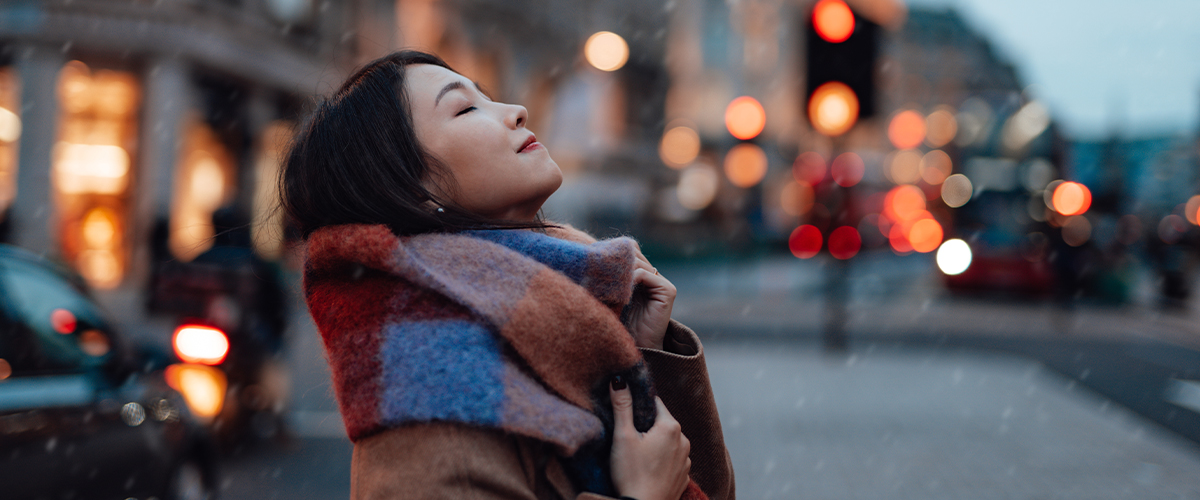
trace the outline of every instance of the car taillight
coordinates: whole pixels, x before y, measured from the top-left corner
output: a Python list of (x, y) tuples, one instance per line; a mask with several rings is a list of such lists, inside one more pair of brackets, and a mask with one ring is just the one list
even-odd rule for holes
[(229, 342), (225, 333), (218, 329), (212, 327), (196, 325), (183, 325), (176, 329), (172, 343), (176, 354), (183, 362), (210, 365), (217, 365), (223, 362), (229, 350)]
[(168, 385), (183, 395), (184, 399), (193, 414), (206, 422), (218, 414), (223, 406), (227, 385), (227, 380), (223, 372), (213, 367), (193, 364), (175, 364), (167, 367), (164, 375)]

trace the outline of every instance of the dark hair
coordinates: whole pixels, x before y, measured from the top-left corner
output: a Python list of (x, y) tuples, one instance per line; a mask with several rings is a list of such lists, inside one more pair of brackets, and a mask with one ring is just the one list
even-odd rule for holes
[(453, 177), (447, 169), (421, 146), (416, 135), (404, 82), (406, 66), (416, 64), (428, 64), (454, 70), (436, 55), (405, 49), (380, 58), (365, 65), (350, 76), (335, 94), (320, 104), (295, 135), (280, 176), (281, 206), (305, 239), (314, 231), (325, 226), (354, 223), (385, 224), (397, 235), (482, 229), (544, 228), (550, 225), (540, 221), (492, 220), (470, 212), (425, 188), (421, 181), (432, 179), (448, 189), (456, 189)]

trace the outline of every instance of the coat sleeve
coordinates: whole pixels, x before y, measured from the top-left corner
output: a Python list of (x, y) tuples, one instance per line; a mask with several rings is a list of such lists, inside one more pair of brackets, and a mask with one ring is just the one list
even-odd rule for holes
[(692, 478), (712, 500), (735, 500), (734, 477), (731, 461), (725, 446), (719, 417), (708, 375), (703, 349), (698, 337), (691, 329), (672, 319), (665, 336), (663, 350), (641, 349), (660, 397), (671, 414), (681, 425), (683, 433), (691, 442)]
[(579, 500), (609, 500), (609, 497), (586, 493), (577, 496), (559, 461), (549, 446), (532, 439), (514, 436), (495, 430), (450, 423), (428, 423), (399, 427), (359, 440), (354, 446), (351, 471), (351, 500), (404, 499), (532, 500), (575, 498)]

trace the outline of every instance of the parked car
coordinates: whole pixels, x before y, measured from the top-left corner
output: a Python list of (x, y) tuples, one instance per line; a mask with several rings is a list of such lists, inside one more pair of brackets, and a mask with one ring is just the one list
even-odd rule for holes
[(6, 499), (77, 498), (114, 499), (195, 499), (216, 497), (216, 458), (210, 436), (191, 413), (182, 395), (169, 387), (163, 367), (120, 336), (77, 275), (45, 259), (13, 247), (0, 245), (0, 496)]

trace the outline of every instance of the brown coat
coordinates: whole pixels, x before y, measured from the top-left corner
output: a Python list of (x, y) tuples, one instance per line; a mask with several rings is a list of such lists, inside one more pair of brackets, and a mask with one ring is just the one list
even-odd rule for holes
[[(504, 433), (498, 430), (448, 423), (428, 423), (399, 427), (358, 441), (354, 446), (351, 475), (351, 498), (355, 500), (398, 499), (450, 499), (595, 500), (608, 498), (590, 493), (577, 494), (551, 446), (533, 439)], [(734, 474), (724, 442), (700, 341), (693, 330), (672, 320), (662, 350), (641, 349), (661, 398), (691, 443), (692, 477), (711, 500), (734, 500)]]

